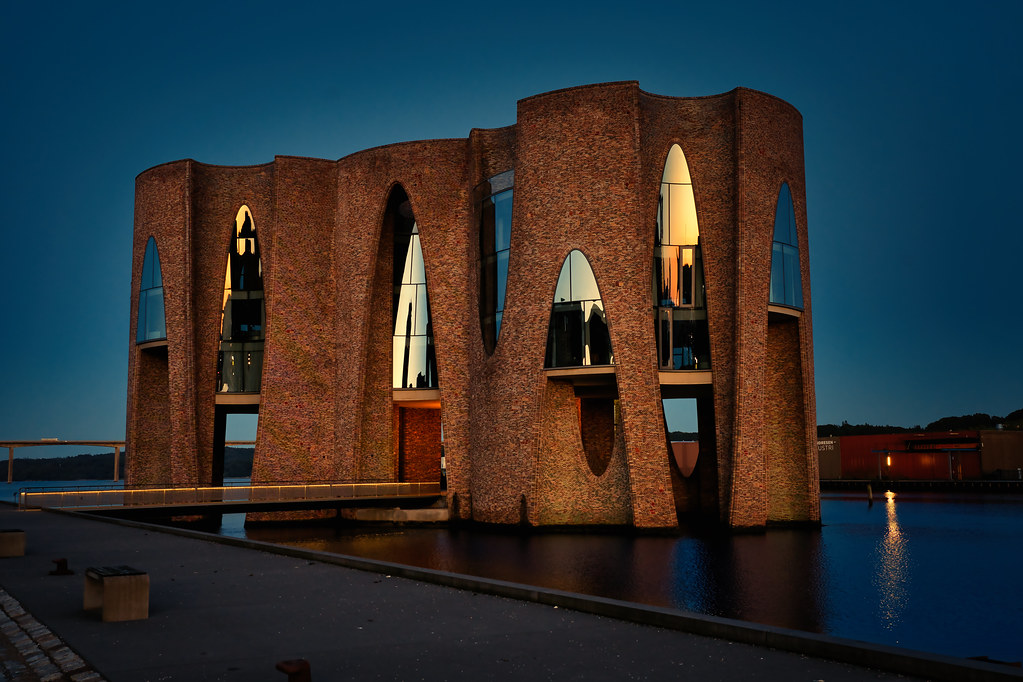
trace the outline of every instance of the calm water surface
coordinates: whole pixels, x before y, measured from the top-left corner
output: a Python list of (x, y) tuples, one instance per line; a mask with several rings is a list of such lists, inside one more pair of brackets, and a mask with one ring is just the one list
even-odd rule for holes
[(1023, 496), (908, 493), (877, 495), (871, 506), (863, 494), (826, 493), (821, 497), (824, 526), (820, 531), (776, 530), (754, 535), (702, 534), (666, 537), (601, 534), (525, 534), (432, 528), (344, 529), (324, 528), (243, 528), (241, 515), (225, 515), (221, 533), (322, 551), (352, 555), (680, 609), (962, 657), (986, 655), (999, 660), (1023, 660)]

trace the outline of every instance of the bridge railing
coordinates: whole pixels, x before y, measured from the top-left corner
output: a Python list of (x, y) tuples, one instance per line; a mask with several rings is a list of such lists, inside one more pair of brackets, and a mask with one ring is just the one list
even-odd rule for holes
[(126, 507), (154, 507), (188, 505), (218, 505), (226, 503), (265, 502), (284, 502), (314, 500), (399, 497), (441, 494), (440, 483), (376, 482), (372, 483), (293, 483), (221, 486), (169, 486), (96, 489), (23, 489), (18, 494), (19, 508), (23, 510), (45, 508), (72, 509)]

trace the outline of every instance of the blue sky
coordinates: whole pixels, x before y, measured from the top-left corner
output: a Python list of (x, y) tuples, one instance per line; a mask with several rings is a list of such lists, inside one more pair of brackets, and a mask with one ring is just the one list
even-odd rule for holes
[(780, 96), (803, 112), (819, 422), (924, 424), (942, 416), (980, 411), (1003, 415), (1023, 406), (1018, 261), (1023, 245), (1019, 203), (1023, 85), (1018, 30), (1023, 23), (1023, 2), (968, 3), (700, 3), (387, 3), (165, 3), (63, 3), (8, 6), (0, 23), (3, 143), (0, 280), (0, 439), (123, 439), (125, 421), (134, 176), (153, 165), (182, 158), (227, 165), (266, 163), (276, 154), (336, 159), (363, 148), (404, 140), (466, 137), (471, 129), (514, 124), (517, 99), (554, 89), (603, 81), (638, 80), (647, 92), (698, 97), (745, 86)]

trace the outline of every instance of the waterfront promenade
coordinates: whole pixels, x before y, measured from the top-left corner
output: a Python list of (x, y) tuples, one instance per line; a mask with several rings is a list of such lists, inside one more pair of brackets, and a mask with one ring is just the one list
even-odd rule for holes
[[(851, 665), (619, 620), (557, 607), (344, 567), (309, 556), (292, 556), (65, 514), (19, 511), (0, 504), (0, 528), (23, 528), (28, 535), (26, 556), (0, 559), (0, 586), (42, 625), (101, 676), (114, 682), (145, 680), (287, 680), (274, 666), (285, 659), (307, 658), (316, 682), (342, 679), (429, 680), (452, 679), (685, 679), (724, 680), (747, 679), (825, 680), (908, 679)], [(88, 566), (125, 564), (147, 571), (151, 581), (149, 619), (108, 624), (82, 611), (83, 573)], [(49, 576), (55, 558), (66, 558), (74, 576)], [(63, 650), (50, 639), (50, 651)], [(0, 647), (10, 658), (11, 646)]]

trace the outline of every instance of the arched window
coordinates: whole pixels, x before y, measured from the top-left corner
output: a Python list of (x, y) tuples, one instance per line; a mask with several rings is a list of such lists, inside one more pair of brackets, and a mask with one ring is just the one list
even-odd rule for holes
[(475, 191), (480, 219), (479, 228), (480, 250), (480, 320), (484, 346), (488, 354), (494, 351), (500, 332), (504, 307), (510, 249), (510, 238), (512, 218), (514, 171), (510, 170), (499, 174), (480, 184)]
[(161, 267), (157, 246), (154, 238), (150, 237), (146, 245), (143, 264), (138, 305), (137, 331), (136, 340), (139, 344), (166, 339), (166, 329)]
[(396, 296), (393, 312), (394, 325), (393, 342), (393, 388), (400, 389), (426, 388), (433, 389), (438, 387), (437, 378), (436, 359), (428, 299), (425, 266), (418, 227), (405, 200), (397, 212), (394, 229), (394, 285)]
[(707, 323), (702, 258), (694, 192), (687, 162), (680, 146), (674, 143), (669, 151), (663, 172), (659, 195), (654, 255), (653, 296), (656, 309), (656, 326), (659, 368), (663, 370), (704, 370), (710, 368), (709, 337)]
[(797, 230), (793, 202), (788, 184), (783, 182), (777, 200), (775, 217), (771, 268), (770, 303), (802, 309), (803, 303)]
[(260, 388), (265, 332), (265, 307), (260, 254), (256, 228), (250, 209), (243, 205), (236, 215), (234, 234), (228, 246), (228, 260), (223, 294), (222, 325), (217, 384), (217, 392), (236, 393), (258, 393)]
[(606, 317), (600, 293), (592, 270), (584, 254), (578, 250), (572, 250), (565, 259), (557, 284), (550, 319), (545, 364), (546, 368), (600, 365), (612, 365), (614, 360)]

